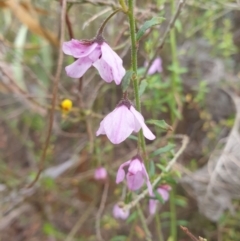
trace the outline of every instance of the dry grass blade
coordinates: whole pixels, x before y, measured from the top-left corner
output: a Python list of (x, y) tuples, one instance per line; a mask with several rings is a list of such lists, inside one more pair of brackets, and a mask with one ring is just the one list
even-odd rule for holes
[[(3, 6), (8, 7), (19, 20), (21, 22), (26, 25), (29, 29), (29, 30), (38, 35), (44, 38), (54, 45), (57, 46), (59, 45), (59, 42), (56, 36), (48, 30), (44, 29), (40, 24), (35, 16), (36, 16), (37, 10), (36, 10), (30, 6), (26, 7), (26, 4), (24, 5), (18, 3), (17, 1), (13, 0), (8, 0), (1, 4), (0, 6)], [(32, 13), (34, 12), (35, 14)]]

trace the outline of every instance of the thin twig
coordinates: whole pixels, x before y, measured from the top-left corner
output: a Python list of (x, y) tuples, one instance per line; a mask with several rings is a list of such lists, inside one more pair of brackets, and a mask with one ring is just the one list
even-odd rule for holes
[(66, 240), (64, 241), (72, 241), (74, 237), (77, 232), (88, 218), (90, 214), (91, 214), (94, 209), (95, 204), (93, 201), (93, 203), (89, 205), (86, 211), (82, 214), (80, 218), (77, 222), (73, 227), (72, 229), (66, 238)]
[[(189, 137), (184, 135), (180, 136), (181, 135), (177, 136), (182, 138), (182, 145), (181, 147), (170, 162), (169, 163), (166, 168), (166, 172), (169, 172), (179, 157), (183, 152), (187, 146), (189, 142)], [(137, 196), (134, 200), (127, 204), (123, 206), (124, 211), (130, 210), (130, 209), (138, 204), (142, 199), (148, 195), (148, 189), (145, 189), (142, 193)], [(152, 186), (154, 189), (157, 184), (158, 184), (162, 177), (163, 173), (161, 173), (154, 181), (152, 184)], [(165, 175), (165, 172), (164, 173)]]
[(96, 232), (97, 240), (99, 241), (103, 241), (104, 239), (102, 238), (100, 225), (101, 221), (101, 217), (104, 210), (108, 194), (109, 186), (109, 182), (107, 181), (104, 186), (104, 188), (101, 200), (100, 206), (97, 212), (96, 217)]
[(149, 69), (153, 62), (156, 58), (158, 56), (159, 52), (163, 47), (166, 39), (170, 31), (174, 25), (184, 5), (186, 1), (187, 0), (180, 0), (175, 13), (169, 23), (158, 46), (157, 47), (155, 53), (153, 57), (148, 64), (147, 68), (142, 79), (145, 79), (147, 75)]
[(187, 235), (194, 241), (199, 241), (199, 239), (194, 236), (188, 229), (188, 228), (181, 226), (180, 227), (186, 235)]
[(46, 141), (45, 141), (40, 161), (39, 168), (38, 172), (35, 178), (27, 187), (30, 188), (37, 182), (43, 169), (44, 169), (44, 165), (46, 157), (46, 155), (50, 140), (52, 130), (54, 117), (54, 112), (58, 93), (58, 89), (59, 81), (63, 63), (63, 53), (61, 47), (64, 40), (65, 26), (66, 8), (66, 4), (67, 0), (63, 0), (62, 4), (61, 17), (61, 31), (60, 40), (59, 55), (57, 68), (53, 84), (53, 88), (52, 95), (53, 96), (52, 100), (50, 113), (49, 118), (49, 124), (47, 132)]
[(152, 241), (152, 235), (147, 225), (147, 223), (142, 211), (139, 204), (137, 204), (137, 206), (138, 214), (142, 223), (142, 225), (146, 235), (146, 240), (148, 241)]

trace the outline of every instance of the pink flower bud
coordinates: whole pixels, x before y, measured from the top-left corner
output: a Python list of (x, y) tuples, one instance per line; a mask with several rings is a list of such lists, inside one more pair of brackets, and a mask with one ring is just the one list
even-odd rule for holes
[(148, 139), (151, 140), (155, 139), (155, 136), (146, 125), (143, 117), (131, 104), (128, 100), (122, 100), (114, 110), (110, 113), (101, 121), (100, 126), (96, 133), (97, 137), (101, 134), (106, 134), (110, 141), (114, 144), (118, 144), (122, 142), (133, 132), (138, 132), (142, 128), (144, 136)]
[[(169, 193), (171, 189), (171, 186), (167, 185), (168, 184), (164, 184), (162, 185), (157, 188), (157, 191), (162, 198), (164, 202), (168, 201), (169, 197)], [(156, 210), (157, 210), (158, 200), (152, 199), (150, 199), (149, 204), (149, 211), (151, 214), (155, 214)]]
[(128, 218), (129, 214), (129, 210), (125, 211), (120, 207), (119, 206), (118, 204), (115, 204), (113, 208), (113, 216), (118, 219), (122, 219), (124, 220)]
[(73, 39), (70, 41), (64, 42), (62, 48), (64, 53), (68, 55), (72, 56), (77, 59), (75, 62), (65, 68), (67, 75), (73, 78), (78, 78), (82, 77), (89, 68), (93, 66), (98, 70), (100, 75), (102, 79), (109, 83), (114, 80), (117, 85), (119, 85), (122, 79), (126, 72), (122, 64), (122, 60), (111, 48), (102, 38), (100, 39), (91, 40), (87, 41), (85, 40), (80, 41)]
[[(119, 167), (116, 178), (116, 182), (117, 184), (123, 181), (126, 175), (127, 183), (127, 185), (129, 189), (134, 191), (140, 189), (144, 183), (145, 182), (146, 182), (150, 196), (152, 196), (152, 189), (151, 182), (150, 182), (148, 174), (142, 161), (141, 157), (137, 155), (130, 160), (124, 163)], [(127, 165), (128, 166), (128, 170), (126, 174), (124, 169)]]
[(105, 168), (104, 167), (100, 167), (96, 169), (94, 174), (94, 178), (97, 180), (103, 180), (107, 178), (107, 172)]
[[(163, 72), (162, 71), (162, 61), (160, 57), (159, 57), (155, 59), (151, 65), (149, 69), (147, 74), (150, 75), (152, 75), (158, 72), (159, 73)], [(146, 61), (144, 64), (144, 65), (146, 68), (148, 64), (147, 63)]]

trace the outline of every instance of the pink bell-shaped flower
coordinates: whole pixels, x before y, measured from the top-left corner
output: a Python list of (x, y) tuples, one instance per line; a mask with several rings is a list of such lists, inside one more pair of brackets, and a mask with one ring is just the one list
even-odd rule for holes
[(113, 208), (113, 216), (118, 219), (122, 219), (124, 220), (128, 218), (130, 212), (128, 211), (130, 210), (124, 211), (121, 207), (120, 208), (118, 204), (115, 204)]
[(118, 144), (122, 142), (133, 132), (138, 132), (142, 128), (144, 136), (148, 139), (151, 140), (155, 139), (155, 136), (146, 125), (143, 117), (132, 105), (129, 101), (124, 99), (124, 100), (120, 101), (120, 102), (114, 110), (110, 113), (101, 121), (100, 126), (96, 133), (97, 136), (103, 134), (107, 135), (108, 139), (114, 144)]
[[(124, 163), (119, 167), (116, 178), (116, 182), (117, 184), (123, 181), (125, 177), (125, 173), (126, 175), (127, 183), (127, 185), (129, 189), (134, 191), (140, 189), (144, 183), (146, 180), (146, 182), (150, 196), (152, 196), (152, 186), (147, 172), (140, 156), (138, 155), (137, 155), (130, 160)], [(124, 169), (127, 165), (128, 167), (126, 174)]]
[(80, 41), (73, 39), (67, 42), (63, 43), (62, 49), (65, 54), (70, 55), (77, 59), (75, 62), (65, 68), (67, 75), (73, 78), (78, 78), (82, 77), (87, 70), (92, 66), (93, 66), (98, 70), (100, 75), (102, 79), (109, 83), (114, 80), (117, 85), (119, 85), (122, 79), (126, 72), (122, 64), (122, 60), (111, 48), (104, 40), (103, 38), (98, 36), (98, 37), (92, 40), (80, 40)]
[[(169, 198), (169, 193), (171, 189), (171, 186), (170, 186), (166, 184), (162, 185), (157, 188), (157, 191), (162, 198), (165, 203)], [(150, 199), (149, 204), (149, 210), (151, 214), (155, 214), (156, 210), (157, 210), (158, 200), (152, 199)]]
[(104, 167), (100, 167), (96, 169), (94, 173), (94, 178), (97, 180), (105, 180), (107, 177), (107, 172), (105, 168)]
[[(149, 69), (147, 74), (150, 75), (152, 75), (156, 73), (161, 73), (162, 71), (162, 61), (160, 57), (159, 57), (155, 59), (154, 60)], [(146, 68), (148, 64), (147, 63), (146, 61), (144, 64), (144, 65)]]

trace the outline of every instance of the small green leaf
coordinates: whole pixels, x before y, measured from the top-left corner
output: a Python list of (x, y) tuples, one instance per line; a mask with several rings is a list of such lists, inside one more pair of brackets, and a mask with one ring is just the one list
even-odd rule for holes
[(130, 215), (126, 221), (127, 224), (129, 224), (135, 220), (138, 216), (138, 212), (136, 211), (134, 212)]
[(154, 156), (156, 156), (160, 154), (168, 152), (174, 148), (175, 146), (175, 144), (169, 143), (167, 145), (163, 147), (158, 149), (151, 154)]
[(122, 80), (121, 86), (124, 93), (124, 91), (126, 91), (129, 85), (132, 78), (132, 75), (135, 73), (131, 70), (128, 70), (125, 74)]
[(156, 164), (156, 165), (162, 172), (166, 172), (166, 170), (165, 166), (164, 166), (160, 164)]
[(146, 80), (143, 80), (140, 85), (139, 88), (139, 96), (141, 96), (144, 92), (148, 84)]
[(169, 125), (163, 120), (148, 120), (145, 122), (151, 124), (155, 125), (160, 128), (165, 130), (169, 130), (173, 131), (173, 128)]
[(150, 20), (146, 21), (143, 25), (139, 30), (137, 33), (136, 38), (137, 41), (139, 41), (142, 37), (146, 31), (148, 29), (156, 25), (158, 25), (162, 23), (162, 21), (166, 18), (160, 17), (154, 17)]

